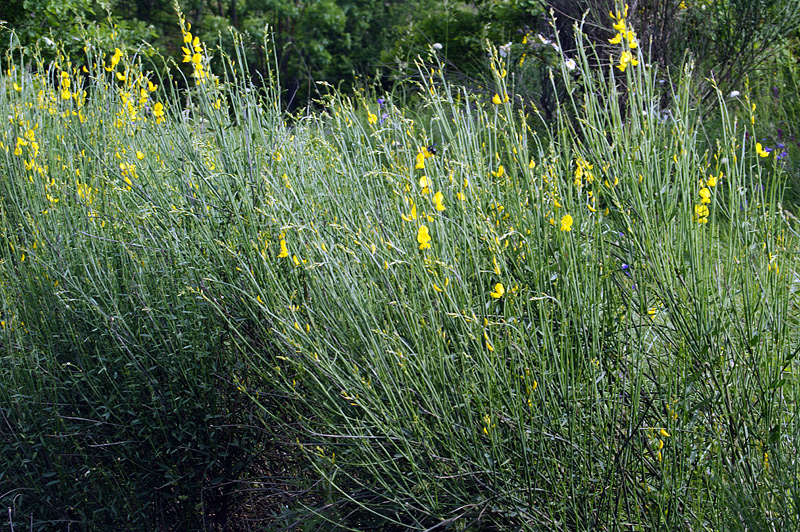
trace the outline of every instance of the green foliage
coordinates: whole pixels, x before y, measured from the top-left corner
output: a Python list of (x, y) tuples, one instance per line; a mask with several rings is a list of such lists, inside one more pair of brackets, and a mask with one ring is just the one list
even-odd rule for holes
[[(780, 209), (786, 168), (756, 144), (771, 125), (756, 94), (714, 92), (718, 113), (711, 122), (692, 96), (704, 80), (688, 64), (672, 77), (624, 41), (612, 49), (613, 64), (597, 68), (610, 54), (583, 44), (578, 30), (574, 48), (542, 43), (490, 51), (491, 84), (477, 95), (450, 83), (444, 63), (418, 61), (420, 113), (404, 108), (389, 94), (376, 101), (335, 91), (320, 99), (320, 111), (286, 124), (273, 71), (261, 88), (251, 80), (237, 33), (219, 48), (205, 47), (207, 33), (197, 21), (174, 39), (186, 48), (186, 92), (144, 68), (141, 54), (116, 43), (89, 43), (85, 72), (57, 46), (50, 64), (28, 50), (14, 50), (0, 83), (0, 231), (0, 502), (17, 528), (152, 529), (237, 529), (260, 525), (268, 529), (525, 530), (698, 530), (797, 529), (798, 415), (797, 224)], [(323, 68), (335, 64), (331, 45), (351, 24), (344, 5), (321, 3), (307, 15), (274, 4), (271, 23), (321, 25), (331, 42), (305, 54)], [(554, 100), (548, 117), (515, 98), (516, 74), (507, 67), (528, 52)], [(236, 3), (236, 19), (254, 25), (268, 19)], [(790, 120), (792, 107), (777, 100), (774, 116)], [(214, 25), (235, 7), (222, 3)], [(277, 61), (289, 57), (278, 36)], [(204, 7), (187, 5), (187, 21)]]

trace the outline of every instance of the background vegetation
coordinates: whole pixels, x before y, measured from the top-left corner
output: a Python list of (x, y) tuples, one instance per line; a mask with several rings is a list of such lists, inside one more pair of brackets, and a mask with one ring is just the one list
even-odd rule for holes
[(233, 530), (791, 530), (800, 526), (798, 444), (797, 156), (798, 88), (796, 1), (735, 2), (557, 3), (228, 2), (181, 4), (178, 13), (146, 1), (103, 5), (44, 1), (11, 2), (3, 42), (0, 114), (0, 495), (10, 529)]

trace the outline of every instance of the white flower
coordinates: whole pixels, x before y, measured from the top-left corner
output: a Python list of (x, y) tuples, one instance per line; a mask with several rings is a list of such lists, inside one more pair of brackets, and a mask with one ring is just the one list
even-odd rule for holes
[(500, 56), (505, 57), (507, 56), (510, 51), (512, 44), (513, 43), (509, 42), (508, 43), (499, 47), (499, 52)]
[(547, 39), (540, 34), (537, 34), (537, 36), (542, 43), (543, 44), (549, 44), (552, 42), (548, 39)]
[(442, 44), (437, 42), (432, 45), (435, 50), (440, 50), (443, 48)]
[(570, 71), (574, 70), (577, 66), (576, 62), (572, 59), (568, 57), (565, 61), (565, 65)]
[(731, 92), (729, 96), (731, 98), (736, 98), (740, 96), (740, 92), (737, 90), (735, 90)]

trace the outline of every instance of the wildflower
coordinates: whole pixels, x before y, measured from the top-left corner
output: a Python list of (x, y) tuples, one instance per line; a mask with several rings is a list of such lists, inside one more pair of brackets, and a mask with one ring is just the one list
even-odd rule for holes
[(119, 48), (115, 48), (115, 52), (111, 59), (111, 65), (110, 67), (106, 67), (106, 70), (110, 72), (111, 71), (115, 68), (121, 59), (122, 57), (122, 52)]
[(433, 48), (438, 51), (439, 49), (440, 51), (443, 47), (443, 45), (442, 44), (437, 42), (432, 45)]
[(137, 151), (136, 154), (137, 159), (140, 160), (144, 159), (145, 156), (143, 152), (139, 151)]
[(417, 240), (419, 244), (419, 248), (422, 250), (427, 249), (431, 247), (430, 243), (431, 237), (430, 238), (428, 227), (425, 225), (421, 225), (418, 231)]
[(425, 154), (423, 151), (419, 151), (417, 155), (416, 156), (416, 162), (415, 169), (420, 169), (424, 168), (425, 164), (424, 165)]
[(617, 66), (618, 69), (623, 72), (625, 71), (628, 65), (634, 66), (638, 65), (638, 60), (628, 51), (624, 51), (621, 55), (619, 61), (620, 62)]
[(282, 238), (280, 241), (280, 252), (278, 255), (279, 258), (284, 258), (289, 256), (289, 253), (285, 239)]
[(695, 214), (695, 221), (701, 224), (705, 224), (708, 222), (709, 208), (704, 204), (699, 204), (694, 206)]
[(504, 294), (505, 293), (505, 289), (502, 283), (497, 283), (494, 288), (494, 291), (490, 292), (490, 296), (493, 298), (497, 299), (501, 298)]
[(422, 175), (419, 181), (420, 188), (421, 186), (422, 188), (421, 193), (426, 194), (430, 191), (431, 181), (426, 175)]
[(512, 44), (513, 43), (509, 42), (504, 45), (499, 46), (499, 53), (501, 57), (506, 57), (510, 52)]
[(440, 212), (445, 210), (445, 207), (443, 203), (443, 195), (441, 191), (439, 191), (434, 195), (433, 200), (435, 205), (435, 209)]
[(373, 125), (376, 124), (378, 119), (377, 115), (374, 114), (370, 112), (368, 112), (368, 120), (369, 124)]
[(496, 105), (500, 105), (501, 103), (505, 103), (509, 102), (509, 97), (505, 91), (502, 100), (498, 93), (496, 93), (492, 99), (492, 102)]
[(157, 102), (153, 107), (153, 114), (156, 118), (157, 123), (163, 122), (165, 113), (163, 104), (161, 102)]
[(416, 207), (413, 201), (409, 199), (409, 202), (411, 206), (411, 210), (410, 215), (401, 214), (402, 219), (405, 221), (409, 222), (417, 219)]
[(577, 66), (576, 62), (572, 59), (568, 57), (565, 61), (565, 66), (571, 71), (575, 70)]
[(561, 218), (560, 230), (563, 231), (567, 231), (565, 232), (571, 231), (572, 226), (573, 222), (573, 219), (571, 215), (568, 214)]
[(761, 143), (757, 142), (756, 145), (756, 150), (759, 156), (763, 158), (768, 157), (770, 149), (769, 148), (765, 150), (761, 144)]
[(740, 91), (736, 90), (734, 90), (730, 93), (729, 97), (732, 98), (736, 98), (740, 96)]
[(701, 202), (702, 204), (706, 204), (710, 203), (710, 196), (711, 194), (709, 189), (705, 187), (703, 187), (699, 192), (699, 194), (701, 198)]

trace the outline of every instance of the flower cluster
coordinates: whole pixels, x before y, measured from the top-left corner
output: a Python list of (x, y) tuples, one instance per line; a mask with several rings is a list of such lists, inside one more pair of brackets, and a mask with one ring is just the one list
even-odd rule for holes
[(198, 36), (193, 36), (190, 31), (191, 27), (191, 23), (185, 23), (185, 19), (181, 18), (181, 30), (183, 34), (183, 41), (185, 45), (181, 49), (184, 54), (182, 62), (186, 63), (190, 63), (193, 69), (192, 75), (196, 78), (199, 83), (204, 83), (208, 75), (204, 65), (206, 61), (203, 52), (203, 47)]
[(624, 72), (629, 65), (634, 66), (638, 65), (638, 58), (629, 50), (634, 50), (638, 48), (638, 44), (635, 33), (626, 21), (628, 14), (628, 5), (626, 4), (623, 12), (609, 13), (612, 18), (616, 21), (613, 25), (613, 29), (617, 31), (616, 35), (612, 38), (608, 40), (610, 44), (621, 44), (623, 49), (619, 58), (619, 62), (616, 66), (620, 71)]
[[(428, 226), (424, 224), (418, 226), (417, 239), (419, 249), (424, 250), (431, 248), (431, 238)], [(415, 166), (415, 170), (424, 170), (426, 159), (434, 156), (435, 150), (431, 147), (424, 146), (419, 149), (415, 158), (416, 162)], [(421, 175), (418, 182), (420, 187), (420, 194), (424, 196), (430, 194), (433, 186), (432, 179), (426, 175)], [(401, 218), (407, 222), (418, 221), (417, 208), (413, 198), (405, 198), (411, 209), (408, 215), (401, 213)], [(441, 191), (437, 191), (432, 198), (433, 206), (435, 211), (440, 212), (445, 211), (444, 196)], [(421, 218), (423, 221), (434, 222), (434, 216), (422, 211)]]
[(700, 179), (699, 184), (700, 188), (698, 193), (699, 197), (699, 203), (696, 204), (694, 208), (694, 219), (697, 223), (702, 224), (708, 223), (708, 217), (710, 213), (708, 205), (711, 203), (712, 194), (711, 189), (717, 185), (718, 180), (722, 178), (722, 173), (720, 172), (719, 176), (710, 175), (707, 180)]

